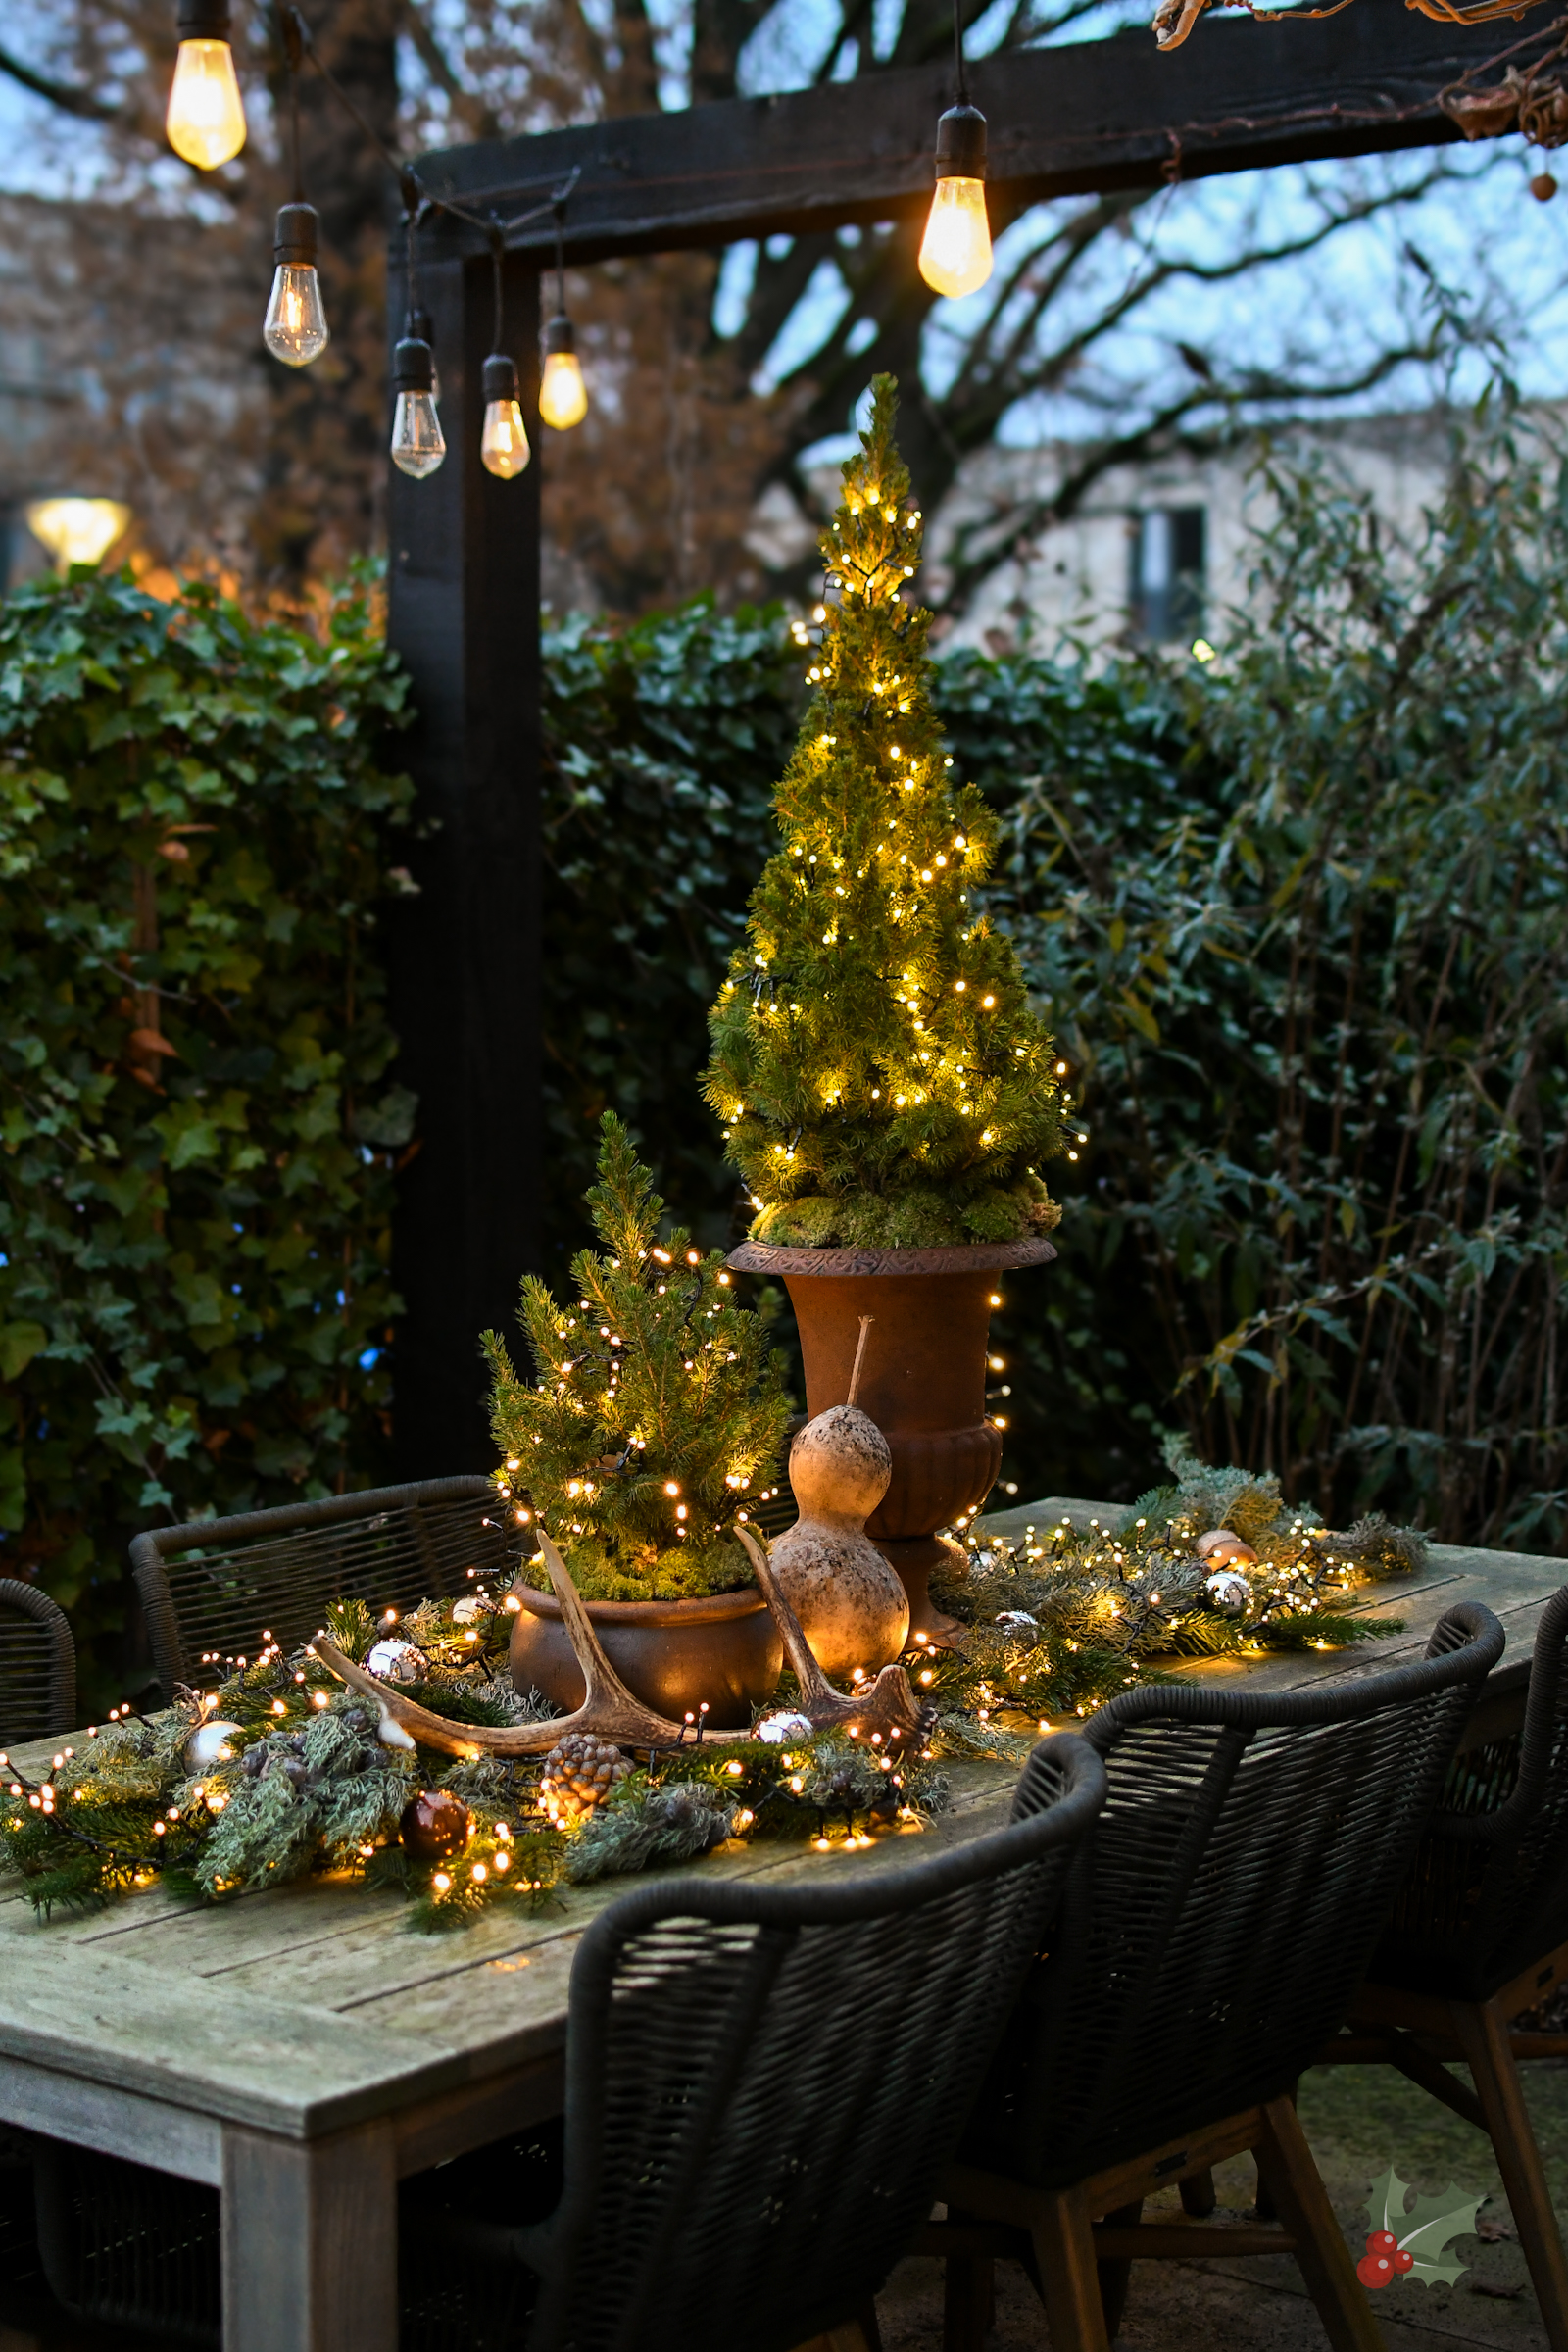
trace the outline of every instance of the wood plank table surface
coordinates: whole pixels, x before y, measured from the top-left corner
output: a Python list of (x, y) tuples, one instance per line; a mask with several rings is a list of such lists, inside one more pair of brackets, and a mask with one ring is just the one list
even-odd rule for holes
[[(88, 1917), (38, 1924), (17, 1879), (0, 1880), (0, 2121), (218, 2186), (221, 2193), (224, 2352), (391, 2352), (396, 2344), (396, 2180), (562, 2110), (568, 1974), (583, 1925), (633, 1883), (616, 1879), (487, 1915), (465, 1933), (430, 1937), (409, 1932), (402, 1900), (344, 1882), (312, 1880), (211, 1908), (178, 1904), (154, 1886)], [(1508, 1628), (1506, 1666), (1527, 1655), (1539, 1611), (1565, 1576), (1561, 1561), (1435, 1545), (1422, 1572), (1376, 1589), (1375, 1614), (1405, 1620), (1401, 1633), (1356, 1650), (1189, 1662), (1193, 1677), (1287, 1688), (1332, 1676), (1359, 1676), (1418, 1655), (1442, 1611), (1461, 1596), (1485, 1599)], [(887, 1868), (918, 1851), (973, 1836), (1004, 1819), (1015, 1776), (1010, 1766), (955, 1763), (953, 1807), (925, 1831), (897, 1833), (854, 1853), (733, 1844), (687, 1868), (711, 1876), (792, 1876)], [(988, 1520), (997, 1535), (1117, 1514), (1113, 1506), (1053, 1496)], [(28, 1772), (45, 1769), (61, 1741), (12, 1751)]]

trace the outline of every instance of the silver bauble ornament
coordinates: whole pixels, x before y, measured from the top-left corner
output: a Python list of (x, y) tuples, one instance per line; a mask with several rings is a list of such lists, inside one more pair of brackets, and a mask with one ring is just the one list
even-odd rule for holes
[(1221, 1567), (1205, 1577), (1204, 1592), (1210, 1606), (1227, 1615), (1241, 1615), (1250, 1602), (1250, 1589), (1245, 1577), (1232, 1567)]
[(389, 1637), (376, 1641), (364, 1660), (368, 1671), (384, 1681), (403, 1686), (412, 1686), (422, 1682), (428, 1674), (428, 1661), (416, 1645), (399, 1638)]
[(1015, 1637), (1038, 1632), (1039, 1620), (1031, 1613), (1021, 1610), (1006, 1610), (999, 1613), (995, 1622), (999, 1628)]
[(806, 1715), (790, 1712), (780, 1712), (763, 1718), (755, 1728), (755, 1737), (763, 1742), (782, 1745), (812, 1738), (812, 1727)]
[(182, 1753), (186, 1770), (192, 1773), (206, 1771), (218, 1764), (232, 1761), (234, 1752), (228, 1742), (242, 1729), (238, 1724), (220, 1718), (212, 1718), (203, 1722), (194, 1729), (185, 1740)]

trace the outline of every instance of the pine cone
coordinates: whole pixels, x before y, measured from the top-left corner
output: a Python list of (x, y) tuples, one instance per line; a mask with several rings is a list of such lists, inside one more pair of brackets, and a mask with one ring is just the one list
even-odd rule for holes
[(541, 1782), (541, 1793), (548, 1811), (555, 1817), (570, 1822), (592, 1811), (610, 1792), (614, 1785), (628, 1776), (631, 1769), (614, 1744), (588, 1733), (567, 1735), (558, 1742), (547, 1757)]

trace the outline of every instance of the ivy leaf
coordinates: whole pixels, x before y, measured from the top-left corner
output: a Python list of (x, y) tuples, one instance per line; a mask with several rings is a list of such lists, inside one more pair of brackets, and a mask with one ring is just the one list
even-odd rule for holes
[(1400, 2249), (1414, 2256), (1411, 2269), (1403, 2275), (1427, 2284), (1456, 2282), (1466, 2267), (1446, 2253), (1450, 2239), (1475, 2232), (1475, 2218), (1483, 2197), (1466, 2198), (1452, 2183), (1443, 2194), (1428, 2197), (1417, 2192), (1414, 2207), (1406, 2211), (1408, 2187), (1392, 2168), (1372, 2184), (1368, 2208), (1373, 2230), (1387, 2230), (1395, 2236)]
[(18, 1321), (0, 1327), (0, 1375), (9, 1380), (16, 1379), (48, 1343), (48, 1333), (41, 1324), (29, 1321)]

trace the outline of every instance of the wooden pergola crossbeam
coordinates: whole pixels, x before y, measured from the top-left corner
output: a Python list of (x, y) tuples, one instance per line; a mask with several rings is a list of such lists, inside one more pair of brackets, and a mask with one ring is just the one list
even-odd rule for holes
[[(536, 416), (539, 272), (555, 256), (553, 221), (520, 220), (574, 174), (564, 237), (572, 263), (916, 216), (929, 199), (935, 121), (954, 94), (949, 71), (870, 73), (847, 83), (446, 150), (420, 162), (423, 184), (506, 224), (507, 345), (516, 360), (535, 461), (519, 479), (501, 483), (479, 466), (483, 362), (492, 334), (492, 271), (484, 233), (448, 213), (421, 230), (419, 300), (432, 314), (449, 458), (426, 482), (389, 474), (389, 637), (411, 672), (419, 724), (407, 749), (418, 789), (418, 837), (398, 847), (417, 888), (388, 918), (393, 1020), (403, 1044), (398, 1075), (419, 1098), (417, 1150), (401, 1170), (392, 1271), (406, 1303), (394, 1356), (398, 1474), (408, 1480), (488, 1467), (477, 1333), (490, 1326), (512, 1335), (519, 1275), (540, 1266), (539, 1166), (552, 1142), (542, 1114), (539, 541), (539, 484), (552, 440)], [(1183, 48), (1161, 55), (1148, 31), (975, 61), (971, 92), (989, 119), (993, 217), (1007, 220), (1042, 198), (1442, 142), (1458, 135), (1438, 98), (1463, 75), (1494, 79), (1502, 54), (1530, 63), (1557, 36), (1557, 25), (1454, 27), (1382, 0), (1364, 0), (1325, 22), (1201, 23)], [(406, 290), (401, 231), (390, 252), (392, 332), (399, 332)]]
[[(1383, 0), (1361, 0), (1337, 18), (1304, 24), (1203, 22), (1182, 49), (1162, 55), (1143, 28), (1101, 40), (981, 58), (968, 67), (972, 97), (988, 118), (992, 194), (1009, 214), (1046, 197), (1156, 184), (1164, 173), (1189, 178), (1298, 161), (1435, 144), (1459, 135), (1438, 94), (1501, 51), (1536, 45), (1513, 24), (1467, 28), (1415, 16)], [(875, 74), (801, 92), (709, 104), (682, 113), (616, 119), (525, 138), (478, 143), (430, 155), (419, 166), (426, 186), (508, 220), (537, 206), (576, 172), (564, 224), (568, 255), (575, 262), (784, 233), (802, 234), (916, 212), (930, 199), (935, 120), (954, 95), (951, 66)], [(513, 230), (510, 248), (545, 260), (555, 251), (548, 218)], [(457, 222), (453, 244), (477, 254), (483, 238)]]

